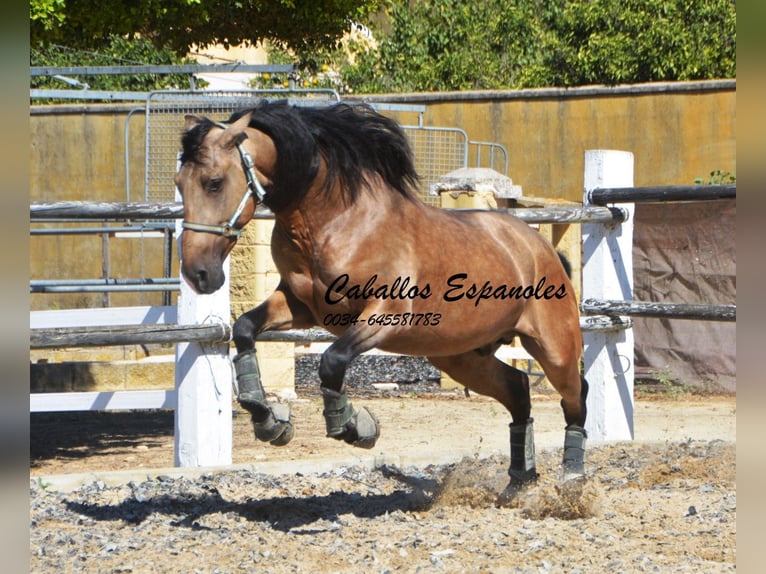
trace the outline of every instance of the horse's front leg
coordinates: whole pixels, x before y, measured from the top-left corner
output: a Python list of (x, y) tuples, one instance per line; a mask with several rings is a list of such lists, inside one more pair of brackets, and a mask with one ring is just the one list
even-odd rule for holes
[(374, 447), (380, 433), (380, 426), (376, 417), (365, 406), (358, 410), (351, 404), (343, 387), (344, 376), (348, 365), (355, 357), (379, 344), (380, 327), (373, 327), (365, 324), (352, 327), (336, 340), (323, 354), (320, 362), (319, 373), (324, 404), (323, 414), (326, 422), (327, 436), (344, 441), (354, 446), (368, 449)]
[(266, 331), (308, 327), (314, 324), (313, 317), (309, 309), (294, 296), (287, 286), (281, 283), (273, 294), (265, 301), (236, 320), (233, 329), (233, 338), (237, 351), (234, 361), (237, 386), (237, 398), (240, 405), (251, 413), (252, 421), (256, 438), (276, 446), (286, 445), (292, 438), (294, 430), (290, 417), (290, 408), (288, 404), (268, 402), (259, 371), (255, 348), (255, 339), (259, 333)]

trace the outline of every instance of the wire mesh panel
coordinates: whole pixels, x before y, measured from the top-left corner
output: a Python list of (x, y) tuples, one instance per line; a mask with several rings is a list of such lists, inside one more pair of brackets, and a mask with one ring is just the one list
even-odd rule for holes
[[(261, 99), (276, 96), (274, 91), (253, 90), (197, 92), (181, 91), (168, 91), (154, 92), (148, 96), (146, 106), (146, 143), (145, 202), (161, 202), (174, 201), (174, 191), (173, 180), (177, 167), (177, 157), (180, 150), (180, 140), (184, 130), (184, 116), (188, 114), (204, 116), (219, 121), (227, 119), (234, 111), (255, 105)], [(297, 105), (326, 105), (332, 101), (337, 101), (337, 94), (331, 90), (290, 90), (278, 95)]]
[[(273, 99), (274, 92), (260, 90), (214, 91), (210, 92), (170, 91), (154, 92), (148, 96), (146, 106), (146, 141), (145, 202), (165, 202), (174, 200), (173, 180), (177, 167), (177, 157), (180, 150), (180, 139), (184, 129), (184, 116), (188, 114), (204, 116), (220, 121), (227, 119), (234, 111), (254, 105), (258, 101), (266, 97)], [(439, 198), (428, 194), (429, 187), (447, 173), (469, 166), (469, 142), (466, 133), (462, 129), (418, 126), (402, 126), (413, 149), (416, 168), (421, 177), (419, 195), (426, 204), (439, 205)], [(295, 90), (278, 95), (297, 105), (327, 105), (338, 100), (336, 92), (317, 90)]]
[(457, 128), (444, 128), (417, 126), (402, 126), (412, 148), (415, 158), (415, 166), (421, 178), (419, 194), (421, 198), (426, 204), (439, 205), (439, 198), (428, 194), (429, 187), (447, 173), (467, 166), (468, 158), (468, 138), (465, 132)]

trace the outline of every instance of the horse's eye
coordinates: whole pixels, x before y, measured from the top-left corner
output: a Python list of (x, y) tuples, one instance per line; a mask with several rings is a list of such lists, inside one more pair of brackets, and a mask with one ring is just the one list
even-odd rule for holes
[(220, 192), (223, 186), (223, 179), (219, 178), (213, 178), (208, 181), (207, 186), (207, 192), (215, 194)]

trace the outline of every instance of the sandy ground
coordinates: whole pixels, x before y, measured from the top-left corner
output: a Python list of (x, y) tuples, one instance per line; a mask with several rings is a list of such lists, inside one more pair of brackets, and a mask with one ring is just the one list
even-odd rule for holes
[(505, 573), (727, 572), (736, 571), (736, 405), (733, 398), (685, 398), (681, 400), (638, 400), (635, 415), (636, 441), (589, 445), (587, 460), (589, 476), (584, 482), (561, 484), (558, 474), (563, 424), (556, 399), (536, 396), (534, 409), (540, 480), (521, 491), (506, 493), (508, 457), (507, 414), (485, 398), (443, 395), (353, 399), (355, 404), (371, 407), (383, 424), (381, 440), (373, 451), (361, 451), (325, 438), (318, 397), (295, 402), (296, 438), (281, 450), (254, 442), (246, 415), (235, 416), (233, 467), (180, 472), (169, 467), (173, 459), (172, 413), (45, 415), (31, 417), (30, 562), (32, 572), (305, 573), (478, 572)]
[[(325, 437), (321, 400), (318, 396), (299, 399), (292, 403), (296, 437), (286, 447), (276, 448), (255, 440), (247, 413), (234, 407), (233, 464), (278, 471), (281, 462), (290, 471), (297, 465), (333, 460), (347, 464), (372, 459), (406, 464), (451, 462), (467, 456), (509, 455), (508, 413), (493, 400), (474, 395), (469, 398), (458, 392), (427, 394), (406, 394), (384, 398), (353, 398), (357, 407), (366, 406), (376, 414), (382, 425), (381, 437), (373, 451), (359, 450)], [(169, 412), (131, 413), (33, 414), (31, 425), (31, 475), (42, 476), (90, 472), (139, 471), (173, 466), (173, 414)], [(736, 400), (732, 397), (687, 397), (673, 400), (651, 399), (636, 400), (634, 418), (635, 442), (683, 441), (688, 439), (736, 441)], [(533, 396), (533, 416), (535, 420), (535, 439), (538, 450), (562, 447), (564, 419), (556, 395)]]

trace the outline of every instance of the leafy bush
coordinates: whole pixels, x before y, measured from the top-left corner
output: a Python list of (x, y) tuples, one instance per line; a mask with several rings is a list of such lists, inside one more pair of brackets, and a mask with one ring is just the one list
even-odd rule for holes
[(433, 0), (411, 3), (406, 0), (394, 0), (389, 11), (390, 32), (384, 34), (381, 26), (375, 34), (381, 39), (377, 49), (361, 50), (353, 63), (338, 61), (343, 82), (358, 92), (387, 92), (517, 88), (630, 83), (736, 77), (736, 13), (734, 0), (593, 0), (589, 2), (517, 0), (487, 0), (477, 3), (467, 3), (460, 0)]

